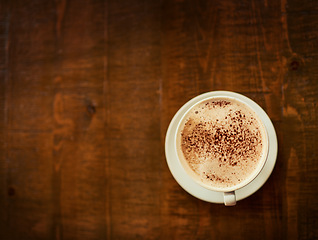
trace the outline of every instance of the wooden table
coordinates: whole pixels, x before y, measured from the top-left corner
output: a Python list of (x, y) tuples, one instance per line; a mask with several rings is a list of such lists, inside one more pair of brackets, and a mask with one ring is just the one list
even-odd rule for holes
[[(318, 239), (318, 138), (318, 1), (276, 0), (163, 1), (34, 0), (28, 1), (2, 0), (0, 6), (0, 51), (0, 240), (55, 239), (239, 239)], [(271, 177), (259, 191), (232, 207), (208, 203), (192, 197), (177, 184), (167, 166), (164, 151), (165, 134), (170, 121), (178, 109), (188, 100), (201, 93), (220, 89), (238, 92), (250, 97), (263, 107), (273, 121), (278, 136), (279, 148), (277, 163)]]

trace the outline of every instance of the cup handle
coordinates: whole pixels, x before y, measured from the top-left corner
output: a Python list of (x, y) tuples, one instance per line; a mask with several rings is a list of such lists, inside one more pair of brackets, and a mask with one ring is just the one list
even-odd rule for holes
[(235, 191), (231, 191), (233, 192), (224, 192), (224, 202), (225, 206), (235, 206), (236, 204), (236, 198)]

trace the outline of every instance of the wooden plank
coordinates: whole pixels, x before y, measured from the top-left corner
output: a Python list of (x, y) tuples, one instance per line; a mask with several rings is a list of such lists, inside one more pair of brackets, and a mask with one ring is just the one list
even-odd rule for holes
[[(5, 201), (3, 212), (6, 219), (5, 225), (2, 225), (1, 231), (5, 239), (38, 239), (45, 238), (50, 239), (53, 210), (50, 202), (52, 191), (50, 186), (51, 178), (52, 154), (51, 156), (52, 138), (50, 131), (50, 127), (52, 112), (50, 98), (51, 94), (48, 88), (51, 68), (47, 63), (51, 58), (52, 51), (55, 47), (47, 41), (55, 35), (50, 30), (50, 17), (54, 17), (49, 12), (47, 6), (34, 3), (26, 6), (17, 4), (13, 6), (11, 1), (8, 5), (8, 10), (6, 22), (7, 26), (6, 61), (6, 75), (4, 80), (6, 93), (4, 101), (5, 105), (5, 132), (4, 136), (5, 142), (4, 154), (6, 163), (5, 168), (5, 184), (4, 189), (7, 194)], [(39, 16), (31, 21), (31, 16)]]
[[(287, 13), (291, 13), (286, 18), (289, 33), (287, 38), (290, 54), (287, 63), (288, 71), (284, 79), (283, 90), (284, 96), (282, 134), (282, 141), (284, 142), (283, 151), (285, 157), (286, 197), (286, 206), (288, 239), (296, 236), (300, 239), (313, 239), (318, 237), (317, 226), (317, 218), (318, 210), (316, 202), (317, 193), (313, 193), (312, 189), (318, 189), (317, 176), (318, 165), (315, 156), (317, 153), (318, 131), (317, 125), (318, 119), (317, 107), (318, 95), (318, 84), (317, 79), (318, 75), (317, 64), (318, 53), (317, 52), (317, 34), (318, 30), (317, 23), (318, 23), (317, 16), (318, 3), (308, 2), (302, 4), (295, 2), (290, 3)], [(295, 139), (289, 136), (297, 136)]]
[[(6, 147), (7, 133), (6, 129), (7, 121), (7, 109), (8, 105), (6, 100), (7, 96), (7, 92), (8, 72), (8, 62), (9, 34), (9, 15), (8, 4), (5, 2), (0, 5), (0, 55), (1, 53), (0, 62), (0, 203), (0, 207), (6, 209), (8, 205), (8, 195), (12, 195), (15, 193), (13, 189), (7, 188), (7, 158)], [(0, 208), (0, 226), (7, 226), (8, 215), (6, 211)], [(1, 231), (4, 227), (0, 227)], [(7, 237), (4, 233), (4, 237)]]
[(106, 79), (105, 58), (106, 49), (105, 42), (105, 6), (104, 2), (88, 1), (61, 1), (57, 3), (56, 34), (56, 52), (53, 95), (54, 124), (53, 136), (54, 140), (53, 153), (54, 159), (52, 177), (52, 199), (54, 206), (53, 228), (54, 234), (54, 239), (106, 239), (108, 230), (107, 213), (107, 198), (108, 184), (107, 167), (108, 161), (107, 157), (108, 145), (106, 144), (107, 128), (104, 121), (107, 117), (105, 108), (108, 103), (104, 98), (104, 93), (109, 90), (104, 87)]
[(161, 188), (161, 174), (164, 164), (163, 151), (162, 146), (163, 142), (160, 138), (160, 84), (161, 80), (160, 53), (160, 2), (154, 1), (127, 2), (109, 1), (108, 10), (108, 34), (109, 48), (108, 52), (109, 86), (110, 90), (109, 95), (110, 103), (109, 107), (110, 117), (109, 121), (110, 131), (110, 165), (111, 185), (110, 194), (111, 234), (112, 239), (146, 238), (151, 239), (158, 239), (162, 233), (161, 229), (162, 223), (160, 218), (161, 198), (160, 192)]

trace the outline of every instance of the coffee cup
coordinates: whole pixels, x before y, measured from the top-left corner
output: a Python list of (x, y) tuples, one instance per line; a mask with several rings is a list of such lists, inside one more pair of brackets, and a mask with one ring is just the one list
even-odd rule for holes
[(251, 183), (259, 174), (262, 170), (267, 160), (269, 143), (267, 131), (262, 119), (263, 111), (260, 106), (250, 99), (240, 94), (226, 91), (215, 91), (213, 95), (206, 98), (201, 98), (197, 101), (190, 100), (191, 105), (186, 104), (187, 108), (185, 112), (178, 122), (174, 138), (174, 147), (177, 154), (177, 161), (184, 172), (195, 182), (201, 186), (209, 190), (223, 193), (224, 203), (227, 206), (231, 206), (236, 205), (236, 197), (235, 192)]

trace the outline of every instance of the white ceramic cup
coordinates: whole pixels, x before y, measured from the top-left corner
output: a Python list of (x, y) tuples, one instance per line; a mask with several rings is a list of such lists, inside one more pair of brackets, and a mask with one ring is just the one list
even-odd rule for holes
[[(240, 183), (230, 187), (226, 188), (219, 188), (208, 185), (198, 179), (198, 177), (195, 177), (193, 172), (182, 163), (181, 157), (177, 154), (179, 164), (188, 175), (197, 183), (203, 187), (207, 189), (212, 191), (223, 192), (224, 202), (225, 206), (232, 206), (236, 205), (236, 198), (235, 191), (244, 187), (253, 181), (259, 174), (262, 170), (267, 160), (268, 156), (268, 147), (269, 145), (268, 134), (261, 116), (267, 115), (262, 108), (252, 100), (245, 96), (237, 93), (226, 91), (215, 91), (213, 96), (202, 99), (195, 97), (201, 100), (195, 101), (191, 100), (183, 106), (188, 108), (183, 115), (178, 123), (174, 138), (175, 150), (177, 152), (177, 135), (180, 134), (179, 128), (184, 119), (192, 109), (194, 107), (202, 102), (218, 98), (225, 98), (239, 102), (243, 104), (248, 108), (254, 112), (257, 117), (259, 121), (263, 126), (264, 131), (265, 135), (265, 142), (262, 156), (256, 169), (249, 176), (249, 177)], [(189, 106), (189, 102), (194, 102)]]

